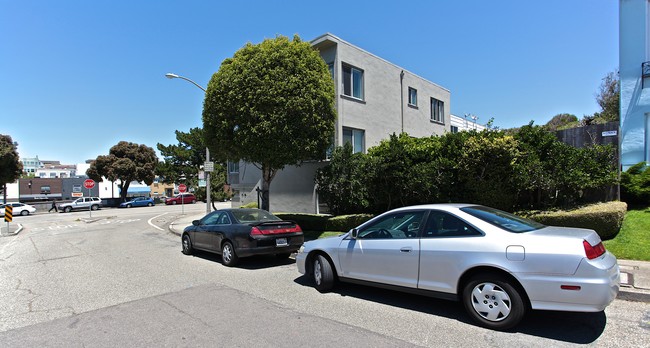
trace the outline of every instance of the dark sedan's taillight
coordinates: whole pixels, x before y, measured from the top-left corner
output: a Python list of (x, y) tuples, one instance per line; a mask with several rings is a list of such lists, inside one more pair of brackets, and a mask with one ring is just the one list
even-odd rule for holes
[(295, 233), (302, 232), (302, 231), (299, 225), (296, 224), (291, 227), (285, 227), (279, 226), (275, 228), (263, 228), (261, 229), (256, 226), (252, 227), (250, 234), (251, 236), (258, 235), (271, 235), (276, 234)]
[(599, 257), (604, 254), (606, 250), (604, 246), (601, 242), (594, 246), (591, 245), (588, 241), (584, 240), (583, 239), (583, 244), (587, 258), (591, 260)]

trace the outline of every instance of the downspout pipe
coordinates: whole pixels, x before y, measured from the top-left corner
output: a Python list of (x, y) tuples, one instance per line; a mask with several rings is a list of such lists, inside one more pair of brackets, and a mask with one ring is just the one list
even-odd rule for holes
[(400, 96), (401, 104), (400, 102), (401, 108), (401, 131), (403, 134), (404, 130), (404, 101), (403, 86), (404, 70), (402, 70), (400, 74)]

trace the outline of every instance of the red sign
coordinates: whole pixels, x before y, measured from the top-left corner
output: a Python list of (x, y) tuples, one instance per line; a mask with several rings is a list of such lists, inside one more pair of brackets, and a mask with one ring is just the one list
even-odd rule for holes
[(95, 186), (95, 182), (94, 181), (90, 179), (86, 179), (83, 184), (85, 188), (90, 189), (91, 189)]
[(179, 192), (183, 193), (186, 192), (187, 188), (188, 187), (184, 184), (180, 184), (178, 187)]

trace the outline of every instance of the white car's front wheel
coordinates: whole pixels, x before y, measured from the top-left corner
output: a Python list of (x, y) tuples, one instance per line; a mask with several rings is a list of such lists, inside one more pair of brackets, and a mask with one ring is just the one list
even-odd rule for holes
[(335, 281), (332, 266), (328, 260), (322, 255), (318, 255), (313, 259), (312, 270), (312, 277), (315, 287), (318, 291), (322, 293), (330, 291), (334, 286)]

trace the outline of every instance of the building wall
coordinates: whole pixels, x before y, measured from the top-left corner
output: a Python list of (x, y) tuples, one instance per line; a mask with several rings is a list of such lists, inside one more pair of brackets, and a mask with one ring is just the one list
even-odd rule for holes
[(485, 125), (477, 124), (474, 120), (468, 119), (465, 117), (460, 117), (455, 115), (451, 115), (450, 124), (453, 127), (457, 127), (457, 131), (467, 131), (472, 130), (481, 131), (487, 128)]
[[(19, 197), (21, 202), (26, 200), (26, 202), (44, 200), (50, 200), (54, 199), (58, 200), (62, 199), (62, 179), (56, 178), (32, 178), (30, 179), (19, 179), (18, 183), (19, 189)], [(44, 190), (45, 187), (49, 187), (49, 192)], [(29, 184), (31, 181), (31, 188)]]
[[(405, 132), (412, 136), (421, 137), (439, 134), (449, 131), (450, 105), (450, 95), (449, 91), (402, 68), (330, 34), (326, 34), (312, 41), (313, 45), (321, 51), (321, 55), (327, 64), (333, 64), (338, 118), (336, 133), (336, 145), (343, 146), (342, 132), (343, 127), (365, 130), (365, 149), (378, 145), (381, 140), (388, 138), (391, 134)], [(343, 90), (342, 68), (344, 64), (363, 70), (363, 83), (364, 91), (362, 100), (344, 95)], [(444, 120), (440, 123), (431, 121), (430, 97), (444, 101)], [(408, 87), (416, 88), (418, 96), (418, 103), (416, 107), (408, 105)]]
[(80, 197), (99, 197), (100, 188), (97, 184), (91, 189), (86, 189), (83, 185), (84, 181), (88, 179), (85, 177), (77, 177), (73, 178), (64, 178), (60, 179), (62, 187), (62, 200), (72, 200), (76, 199)]
[[(414, 137), (441, 135), (450, 130), (450, 91), (330, 34), (325, 34), (313, 40), (312, 45), (319, 50), (321, 56), (333, 71), (335, 90), (335, 105), (338, 116), (336, 123), (335, 145), (342, 146), (344, 142), (343, 129), (348, 128), (364, 131), (364, 142), (362, 152), (366, 152), (368, 148), (375, 146), (392, 134), (405, 132)], [(270, 194), (271, 211), (319, 213), (314, 177), (317, 169), (326, 165), (327, 162), (307, 162), (299, 167), (290, 166), (279, 172), (271, 183)], [(236, 195), (233, 199), (233, 207), (257, 201), (257, 188), (261, 177), (259, 169), (250, 164), (240, 163), (238, 178), (232, 180)], [(343, 68), (344, 64), (363, 71), (363, 99), (344, 95)], [(431, 97), (444, 102), (443, 113), (444, 117), (440, 122), (432, 121), (431, 112)], [(409, 87), (416, 88), (418, 97), (417, 105), (409, 105)]]
[(649, 31), (650, 27), (650, 8), (648, 0), (620, 0), (619, 23), (619, 56), (620, 90), (621, 141), (620, 145), (621, 153), (621, 164), (623, 171), (636, 163), (650, 160), (650, 78), (642, 79), (642, 63), (649, 61), (650, 39)]

